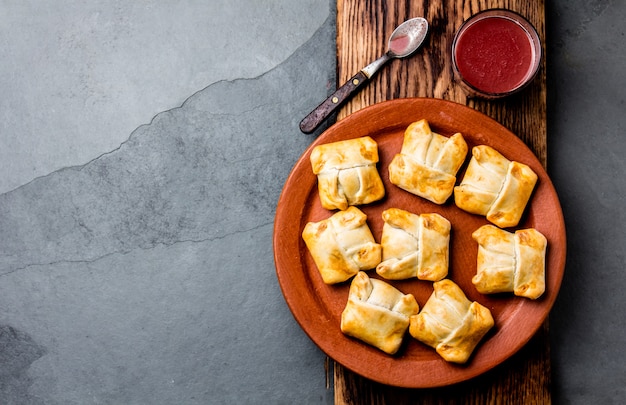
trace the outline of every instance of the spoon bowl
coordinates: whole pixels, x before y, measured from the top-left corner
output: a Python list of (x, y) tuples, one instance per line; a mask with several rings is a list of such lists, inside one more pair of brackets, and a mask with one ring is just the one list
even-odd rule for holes
[(427, 20), (421, 17), (416, 17), (408, 20), (399, 25), (392, 33), (389, 38), (386, 53), (362, 69), (339, 88), (302, 120), (300, 124), (300, 130), (305, 133), (312, 133), (325, 120), (368, 82), (380, 68), (392, 58), (403, 58), (409, 56), (422, 46), (428, 32), (428, 24)]
[(428, 22), (424, 18), (418, 17), (406, 21), (396, 28), (391, 35), (388, 42), (388, 55), (393, 58), (403, 58), (409, 56), (417, 50), (422, 44), (426, 36), (428, 29)]

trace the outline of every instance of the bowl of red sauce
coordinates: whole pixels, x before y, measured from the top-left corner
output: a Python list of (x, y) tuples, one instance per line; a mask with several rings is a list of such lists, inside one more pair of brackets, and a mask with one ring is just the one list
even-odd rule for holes
[(541, 58), (541, 44), (537, 31), (530, 22), (517, 13), (502, 9), (490, 9), (478, 13), (466, 20), (457, 31), (452, 44), (452, 58), (455, 75), (465, 86), (471, 96), (475, 96), (494, 99), (514, 94), (528, 85), (535, 77), (539, 69)]

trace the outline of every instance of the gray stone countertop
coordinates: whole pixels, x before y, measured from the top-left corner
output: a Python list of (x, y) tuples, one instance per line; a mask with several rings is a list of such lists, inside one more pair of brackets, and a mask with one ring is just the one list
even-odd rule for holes
[[(304, 135), (297, 130), (300, 119), (335, 87), (335, 5), (329, 0), (218, 1), (208, 2), (4, 2), (0, 12), (0, 107), (0, 372), (0, 404), (82, 404), (333, 403), (333, 391), (327, 387), (326, 357), (298, 327), (283, 299), (275, 275), (272, 246), (273, 222), (277, 200), (292, 166), (316, 135)], [(624, 26), (626, 6), (622, 1), (547, 1), (549, 120), (548, 168), (563, 206), (568, 234), (568, 261), (562, 288), (550, 318), (554, 403), (623, 403), (626, 399), (626, 319), (625, 227), (626, 85)]]

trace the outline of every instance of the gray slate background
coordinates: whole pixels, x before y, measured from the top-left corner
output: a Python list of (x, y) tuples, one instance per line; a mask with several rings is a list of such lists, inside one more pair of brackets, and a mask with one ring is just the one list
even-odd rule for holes
[[(333, 391), (326, 389), (325, 357), (297, 326), (284, 302), (274, 275), (271, 240), (276, 201), (291, 167), (314, 137), (298, 133), (297, 122), (333, 88), (335, 81), (335, 1), (322, 0), (220, 1), (209, 2), (31, 2), (4, 1), (0, 10), (0, 95), (0, 355), (0, 404), (332, 403)], [(626, 221), (624, 213), (625, 100), (626, 96), (624, 22), (626, 6), (622, 1), (547, 1), (549, 88), (549, 172), (560, 195), (568, 229), (568, 262), (563, 287), (551, 317), (554, 403), (623, 403), (626, 355), (624, 250)]]

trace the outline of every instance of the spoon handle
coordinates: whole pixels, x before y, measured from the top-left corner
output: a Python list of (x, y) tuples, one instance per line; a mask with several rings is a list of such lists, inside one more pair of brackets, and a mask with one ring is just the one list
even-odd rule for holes
[(304, 133), (311, 133), (326, 119), (363, 86), (368, 80), (368, 76), (362, 71), (360, 71), (339, 88), (330, 96), (303, 119), (300, 123), (300, 130)]

